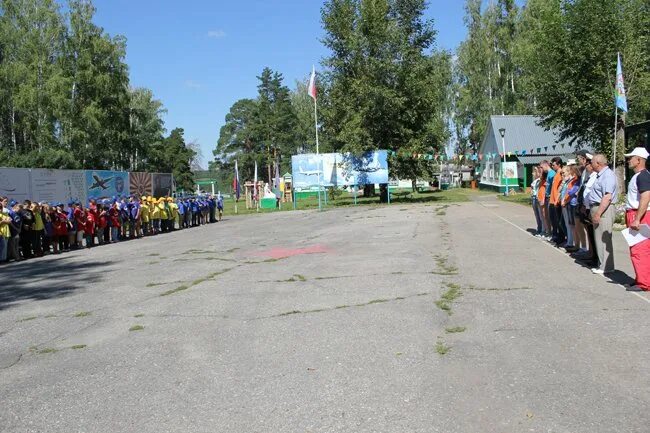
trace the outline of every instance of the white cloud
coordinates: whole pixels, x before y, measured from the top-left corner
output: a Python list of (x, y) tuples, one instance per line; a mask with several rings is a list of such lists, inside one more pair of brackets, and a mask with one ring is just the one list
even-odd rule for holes
[(195, 81), (191, 80), (186, 80), (184, 84), (185, 86), (186, 87), (192, 89), (198, 89), (202, 88), (202, 85), (199, 83)]
[(216, 30), (212, 30), (208, 31), (207, 36), (211, 38), (218, 39), (224, 38), (226, 35), (225, 31), (221, 30), (222, 29), (218, 29)]

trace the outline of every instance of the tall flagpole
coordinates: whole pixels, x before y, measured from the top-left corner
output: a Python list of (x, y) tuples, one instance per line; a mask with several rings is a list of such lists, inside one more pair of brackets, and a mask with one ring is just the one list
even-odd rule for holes
[[(317, 158), (320, 162), (319, 145), (318, 127), (317, 106), (317, 100), (315, 82), (315, 69), (316, 68), (312, 67), (312, 74), (310, 78), (309, 88), (308, 91), (314, 100), (315, 125), (316, 143), (316, 148)], [(321, 197), (321, 169), (318, 169), (318, 198), (319, 210), (322, 210)], [(322, 168), (322, 162), (321, 165)]]
[[(320, 161), (319, 148), (318, 125), (317, 120), (317, 101), (315, 97), (314, 99), (315, 124), (316, 142), (316, 152), (318, 157), (317, 160)], [(319, 210), (322, 210), (321, 195), (321, 174), (322, 162), (318, 170), (318, 202)]]
[(614, 130), (614, 134), (613, 155), (613, 165), (612, 170), (613, 168), (614, 173), (616, 173), (616, 165), (617, 143), (617, 130), (618, 122), (617, 118), (618, 112), (618, 106), (615, 106), (615, 115)]

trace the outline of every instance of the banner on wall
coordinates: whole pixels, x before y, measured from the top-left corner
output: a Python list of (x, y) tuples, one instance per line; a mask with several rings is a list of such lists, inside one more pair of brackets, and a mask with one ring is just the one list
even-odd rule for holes
[(111, 198), (115, 196), (129, 195), (129, 174), (124, 172), (101, 170), (87, 170), (85, 174), (87, 197), (89, 199), (98, 199)]
[(380, 150), (366, 153), (360, 156), (349, 154), (332, 153), (324, 154), (304, 154), (292, 156), (292, 169), (293, 183), (296, 188), (304, 188), (318, 185), (320, 175), (320, 184), (327, 187), (332, 186), (360, 185), (388, 183), (388, 172), (387, 151)]
[(130, 194), (133, 194), (141, 196), (144, 195), (149, 196), (153, 194), (153, 182), (151, 173), (141, 172), (129, 172), (129, 188)]
[(153, 188), (153, 196), (160, 197), (171, 196), (173, 192), (173, 179), (172, 174), (154, 173), (152, 174)]
[(0, 168), (0, 195), (6, 196), (11, 200), (21, 202), (27, 199), (31, 199), (31, 195), (30, 174), (29, 169), (23, 168)]
[(33, 200), (40, 202), (44, 201), (51, 203), (63, 202), (64, 204), (72, 200), (78, 201), (84, 205), (87, 203), (87, 199), (85, 173), (81, 170), (61, 170), (39, 169), (31, 169), (31, 187)]

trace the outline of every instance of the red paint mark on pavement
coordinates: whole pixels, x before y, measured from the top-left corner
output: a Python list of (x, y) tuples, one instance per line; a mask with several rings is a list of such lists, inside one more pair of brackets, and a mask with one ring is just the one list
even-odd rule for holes
[(269, 250), (256, 252), (252, 254), (256, 256), (260, 256), (269, 257), (275, 259), (280, 259), (300, 255), (312, 254), (327, 253), (331, 251), (323, 245), (314, 245), (309, 247), (299, 248), (288, 248), (276, 247)]

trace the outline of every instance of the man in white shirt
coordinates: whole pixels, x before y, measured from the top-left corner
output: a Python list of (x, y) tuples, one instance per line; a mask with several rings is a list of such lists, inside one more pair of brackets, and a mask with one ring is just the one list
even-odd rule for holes
[[(650, 225), (650, 173), (646, 167), (647, 160), (650, 155), (646, 149), (642, 147), (637, 147), (631, 153), (624, 155), (628, 158), (628, 167), (635, 172), (629, 183), (626, 204), (626, 220), (628, 227), (632, 230), (638, 230), (642, 224)], [(628, 287), (627, 291), (650, 291), (650, 238), (635, 245), (630, 248), (631, 260), (635, 269), (636, 275), (636, 285)]]

